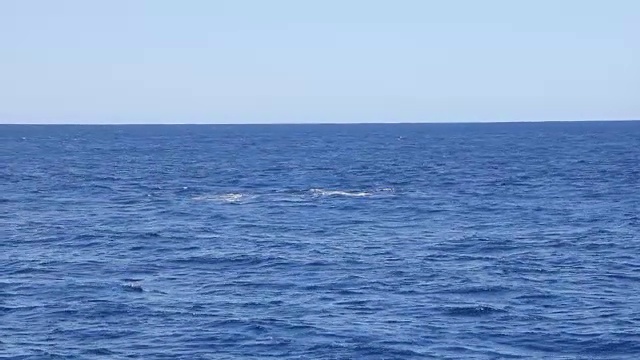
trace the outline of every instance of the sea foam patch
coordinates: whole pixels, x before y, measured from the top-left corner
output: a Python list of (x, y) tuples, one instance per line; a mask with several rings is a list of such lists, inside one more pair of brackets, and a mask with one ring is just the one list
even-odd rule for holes
[(314, 196), (335, 196), (358, 197), (365, 197), (373, 195), (371, 192), (363, 191), (353, 191), (337, 190), (333, 190), (317, 188), (313, 188), (308, 191)]
[(221, 194), (206, 194), (194, 196), (191, 200), (200, 201), (211, 201), (223, 203), (239, 203), (247, 201), (255, 197), (254, 196), (242, 193), (225, 193)]

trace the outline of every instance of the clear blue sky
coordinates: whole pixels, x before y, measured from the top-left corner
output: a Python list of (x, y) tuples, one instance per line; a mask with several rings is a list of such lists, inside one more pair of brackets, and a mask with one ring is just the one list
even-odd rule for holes
[(640, 1), (634, 0), (449, 0), (445, 1), (413, 0), (184, 0), (0, 0), (0, 123), (39, 122), (106, 123), (134, 122), (138, 123), (335, 122), (416, 122), (629, 119), (640, 119)]

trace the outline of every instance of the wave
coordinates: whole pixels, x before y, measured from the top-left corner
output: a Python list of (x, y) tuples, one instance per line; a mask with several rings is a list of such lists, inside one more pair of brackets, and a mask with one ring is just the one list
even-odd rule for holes
[(250, 201), (283, 202), (308, 202), (321, 197), (356, 197), (360, 198), (365, 197), (394, 196), (396, 191), (393, 188), (388, 187), (384, 188), (379, 188), (371, 190), (345, 190), (335, 189), (313, 188), (303, 191), (279, 191), (270, 193), (254, 194), (235, 192), (212, 194), (204, 194), (193, 196), (191, 199), (195, 201), (211, 201), (220, 203), (237, 204), (246, 203)]
[(142, 286), (142, 279), (124, 279), (125, 283), (123, 284), (122, 285), (123, 290), (127, 291), (138, 292), (143, 292), (144, 290)]
[(460, 316), (471, 317), (480, 316), (491, 315), (499, 313), (506, 313), (506, 310), (486, 305), (477, 305), (473, 306), (462, 306), (446, 307), (443, 309), (446, 314), (452, 316)]
[(361, 191), (352, 191), (334, 190), (330, 190), (315, 188), (309, 190), (310, 193), (315, 196), (336, 196), (359, 197), (365, 197), (373, 195), (371, 192)]
[(193, 200), (200, 201), (215, 201), (225, 203), (238, 203), (243, 202), (252, 198), (248, 194), (238, 193), (226, 193), (224, 194), (211, 194), (199, 195), (192, 198)]

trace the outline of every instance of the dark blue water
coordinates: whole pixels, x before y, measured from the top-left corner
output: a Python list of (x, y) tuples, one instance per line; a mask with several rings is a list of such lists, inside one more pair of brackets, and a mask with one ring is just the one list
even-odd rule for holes
[(255, 359), (406, 359), (417, 358), (460, 359), (636, 359), (640, 357), (640, 122), (612, 123), (584, 123), (447, 125), (231, 126), (0, 126), (0, 357), (20, 359)]

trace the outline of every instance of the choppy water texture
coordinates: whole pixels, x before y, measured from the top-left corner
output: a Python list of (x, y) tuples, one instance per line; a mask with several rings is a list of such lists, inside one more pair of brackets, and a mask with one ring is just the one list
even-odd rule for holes
[(153, 359), (227, 359), (281, 358), (302, 359), (399, 359), (422, 358), (455, 359), (545, 358), (550, 359), (638, 359), (640, 350), (640, 123), (579, 123), (450, 125), (218, 126), (0, 126), (0, 358), (49, 359), (136, 358)]

